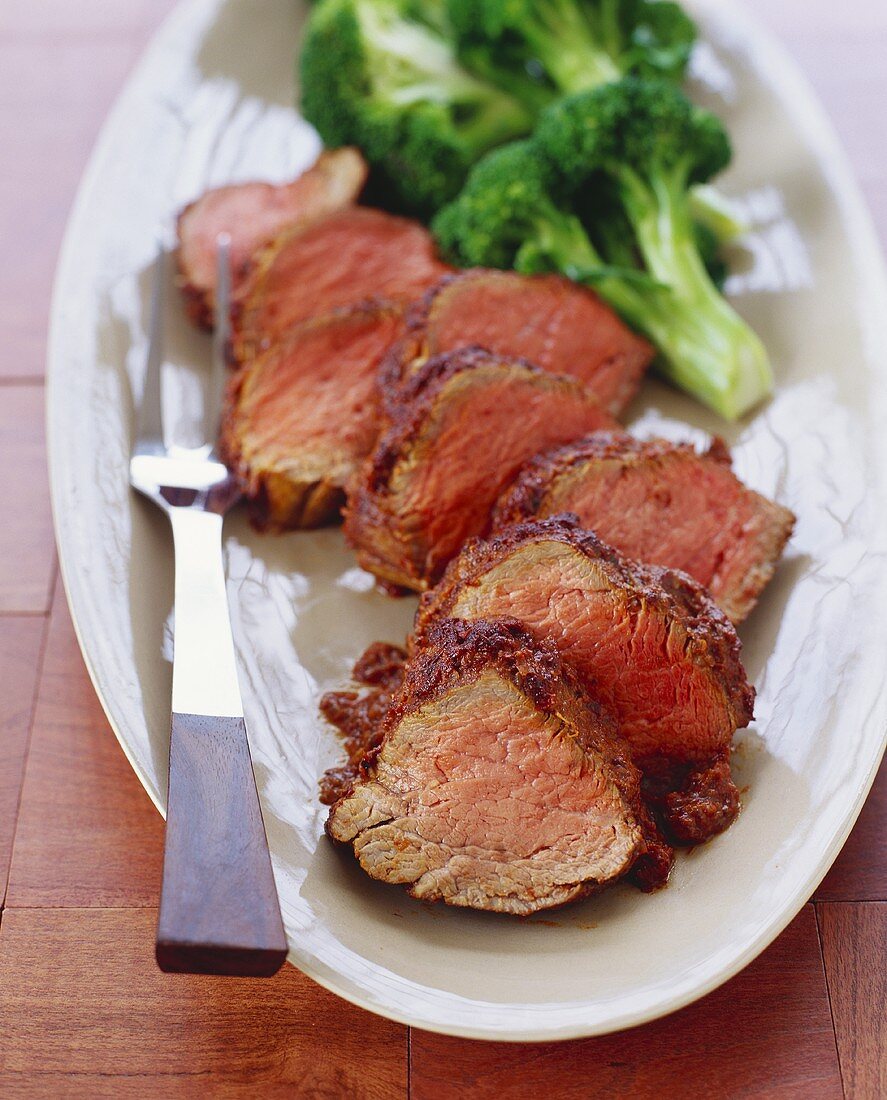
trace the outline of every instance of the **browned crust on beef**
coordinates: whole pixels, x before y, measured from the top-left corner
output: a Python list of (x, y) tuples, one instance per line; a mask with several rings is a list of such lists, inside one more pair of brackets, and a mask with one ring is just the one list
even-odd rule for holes
[(577, 739), (584, 750), (602, 758), (641, 827), (644, 838), (644, 850), (639, 853), (629, 876), (645, 891), (665, 885), (673, 865), (674, 852), (662, 836), (641, 795), (641, 772), (632, 764), (628, 748), (620, 739), (616, 723), (598, 702), (591, 698), (571, 669), (564, 664), (554, 643), (536, 638), (516, 620), (501, 618), (472, 621), (445, 619), (431, 624), (421, 649), (407, 665), (403, 686), (393, 698), (385, 727), (444, 693), (452, 684), (476, 678), (492, 663), (543, 711), (563, 714), (578, 733)]
[[(444, 693), (453, 685), (473, 681), (488, 667), (493, 666), (509, 679), (543, 711), (554, 711), (563, 706), (566, 692), (582, 702), (597, 725), (607, 730), (606, 756), (622, 768), (624, 748), (615, 746), (616, 728), (612, 719), (597, 702), (589, 697), (570, 669), (564, 667), (556, 646), (549, 641), (536, 639), (518, 620), (503, 618), (473, 621), (444, 618), (432, 623), (408, 662), (403, 684), (393, 701), (385, 724), (389, 727)], [(632, 767), (630, 771), (631, 783), (640, 782)], [(633, 796), (639, 792), (632, 787)]]
[(400, 314), (402, 308), (398, 304), (381, 301), (368, 301), (309, 320), (295, 327), (283, 342), (268, 349), (263, 355), (231, 374), (225, 391), (219, 441), (220, 454), (237, 479), (247, 503), (252, 524), (260, 531), (275, 532), (319, 527), (335, 522), (340, 518), (346, 495), (345, 481), (335, 473), (317, 476), (316, 471), (306, 471), (303, 477), (262, 464), (261, 456), (249, 458), (244, 454), (244, 441), (240, 428), (239, 407), (251, 380), (277, 356), (286, 355), (288, 350), (308, 330), (335, 324), (352, 317)]
[(414, 541), (403, 538), (398, 530), (390, 492), (390, 480), (396, 467), (410, 452), (433, 413), (437, 400), (452, 379), (460, 374), (496, 364), (529, 375), (543, 388), (568, 390), (597, 406), (596, 399), (575, 379), (545, 371), (526, 360), (495, 356), (481, 348), (470, 347), (431, 358), (409, 377), (389, 400), (389, 426), (380, 439), (375, 451), (364, 463), (350, 487), (345, 512), (345, 534), (350, 544), (354, 547), (361, 565), (388, 585), (421, 591), (436, 579), (424, 575), (424, 556), (418, 557)]
[[(338, 193), (336, 202), (318, 212), (294, 215), (291, 227), (303, 227), (327, 215), (335, 208), (346, 206), (356, 201), (366, 182), (368, 167), (359, 151), (349, 147), (333, 150), (323, 150), (316, 161), (304, 172), (322, 175), (330, 180), (333, 176)], [(196, 284), (183, 262), (181, 250), (177, 248), (178, 284), (183, 296), (186, 315), (196, 326), (208, 331), (214, 327), (215, 321), (214, 289)], [(208, 192), (182, 207), (176, 217), (176, 233), (178, 242), (182, 241), (183, 225)], [(244, 269), (233, 273), (236, 281), (246, 273)]]
[[(690, 443), (674, 443), (665, 439), (640, 440), (624, 432), (599, 431), (568, 444), (546, 451), (527, 463), (512, 485), (500, 499), (493, 513), (491, 524), (493, 530), (546, 515), (546, 497), (560, 477), (586, 462), (613, 460), (630, 464), (652, 463), (678, 455), (686, 455), (732, 468), (732, 458), (724, 441), (719, 437), (713, 438), (707, 451), (700, 455)], [(759, 545), (760, 558), (746, 575), (740, 590), (720, 600), (724, 611), (735, 624), (747, 616), (774, 572), (794, 528), (795, 518), (790, 510), (754, 492), (761, 507), (768, 514), (767, 539)], [(753, 492), (742, 485), (744, 493)]]
[(406, 333), (391, 349), (380, 367), (378, 378), (380, 398), (384, 411), (391, 416), (395, 415), (401, 401), (401, 388), (405, 380), (428, 361), (427, 346), (425, 338), (428, 320), (435, 300), (444, 288), (467, 272), (456, 272), (446, 275), (420, 298), (410, 305), (406, 313)]
[[(387, 737), (396, 729), (404, 717), (446, 694), (453, 687), (475, 681), (492, 666), (543, 712), (557, 715), (566, 721), (582, 750), (602, 760), (609, 775), (629, 807), (641, 831), (642, 840), (629, 875), (645, 891), (665, 885), (673, 863), (673, 851), (661, 835), (641, 796), (641, 776), (609, 715), (588, 694), (562, 660), (554, 643), (538, 640), (517, 621), (503, 618), (472, 621), (441, 619), (431, 624), (420, 648), (415, 651), (405, 666), (402, 684), (394, 694), (381, 723), (381, 736), (375, 736), (373, 747), (359, 765), (359, 782), (372, 780), (376, 773), (376, 762)], [(331, 808), (326, 831), (336, 841), (331, 822), (347, 793)], [(368, 651), (355, 668), (375, 664), (377, 655)], [(596, 883), (589, 883), (569, 901), (596, 890)]]
[(541, 378), (547, 373), (525, 360), (504, 358), (492, 355), (483, 348), (472, 347), (432, 358), (408, 379), (390, 401), (388, 426), (372, 456), (367, 461), (363, 472), (366, 492), (382, 496), (387, 493), (389, 480), (394, 467), (405, 450), (415, 441), (433, 408), (436, 399), (450, 380), (461, 373), (489, 366), (493, 363), (515, 367)]
[(355, 664), (352, 673), (354, 680), (365, 685), (386, 688), (399, 687), (403, 677), (403, 669), (407, 656), (406, 651), (400, 646), (390, 643), (378, 641), (370, 644)]
[(740, 657), (741, 645), (731, 622), (700, 585), (687, 575), (674, 570), (638, 563), (625, 558), (581, 526), (574, 515), (559, 515), (547, 519), (515, 524), (486, 539), (468, 540), (459, 556), (451, 561), (437, 587), (422, 596), (417, 614), (412, 645), (421, 647), (423, 638), (436, 618), (449, 616), (461, 587), (479, 583), (485, 573), (521, 545), (543, 541), (559, 541), (573, 547), (602, 566), (610, 582), (627, 593), (632, 600), (640, 600), (680, 624), (687, 638), (687, 646), (695, 661), (707, 669), (720, 685), (732, 712), (735, 728), (744, 728), (753, 718), (754, 690), (747, 681)]
[(245, 364), (259, 356), (263, 350), (260, 345), (258, 335), (247, 326), (247, 319), (254, 308), (256, 297), (260, 295), (263, 283), (277, 256), (290, 240), (299, 235), (315, 223), (311, 222), (305, 225), (298, 223), (284, 230), (255, 252), (243, 271), (240, 291), (232, 297), (230, 313), (230, 326), (229, 363), (234, 367)]

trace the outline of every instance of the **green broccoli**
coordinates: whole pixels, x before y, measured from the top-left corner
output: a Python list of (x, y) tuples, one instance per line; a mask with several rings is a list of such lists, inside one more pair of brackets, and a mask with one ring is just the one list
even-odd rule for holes
[(532, 127), (532, 114), (513, 97), (465, 70), (457, 61), (451, 46), (439, 30), (446, 23), (442, 0), (423, 5), (414, 0), (323, 0), (311, 10), (301, 54), (302, 111), (328, 145), (356, 144), (374, 168), (377, 180), (404, 210), (427, 214), (455, 195), (472, 163), (491, 147), (526, 133)]
[(560, 272), (575, 281), (591, 285), (626, 316), (634, 318), (642, 316), (649, 298), (655, 300), (666, 291), (634, 266), (634, 253), (629, 245), (621, 257), (606, 261), (566, 194), (559, 190), (557, 177), (540, 158), (532, 140), (507, 144), (489, 153), (475, 166), (458, 198), (441, 210), (431, 225), (443, 255), (457, 265), (511, 268), (525, 274)]
[[(607, 258), (610, 265), (630, 269), (642, 268), (643, 260), (624, 212), (608, 195), (605, 190), (587, 187), (572, 198), (573, 206), (599, 253)], [(694, 234), (699, 251), (708, 272), (718, 289), (722, 289), (729, 273), (721, 237), (704, 222), (696, 219), (694, 209)]]
[(713, 283), (719, 291), (723, 291), (726, 280), (729, 273), (729, 268), (722, 251), (722, 243), (717, 233), (710, 228), (706, 223), (694, 219), (693, 226), (694, 237), (700, 256)]
[(629, 72), (681, 81), (697, 34), (695, 25), (676, 3), (653, 0), (446, 0), (459, 56), (468, 68), (523, 99), (533, 111), (557, 95), (571, 94), (616, 80)]
[[(630, 74), (681, 82), (697, 37), (697, 27), (677, 3), (661, 0), (445, 0), (460, 60), (472, 71), (523, 101), (536, 115), (560, 96), (588, 90)], [(700, 186), (692, 188), (693, 215), (715, 233), (720, 244), (734, 240), (747, 230), (732, 207), (713, 187)]]
[(747, 233), (751, 227), (750, 223), (736, 203), (719, 192), (716, 187), (708, 184), (697, 184), (690, 190), (690, 201), (694, 219), (711, 233), (719, 245), (732, 243)]
[(740, 416), (772, 389), (772, 377), (767, 355), (759, 339), (719, 293), (700, 254), (698, 228), (694, 225), (690, 186), (706, 182), (730, 163), (730, 141), (717, 117), (693, 106), (675, 86), (663, 82), (629, 78), (618, 83), (570, 97), (552, 106), (542, 116), (534, 136), (534, 145), (548, 164), (557, 169), (561, 184), (574, 193), (588, 186), (610, 190), (612, 200), (623, 213), (646, 275), (668, 290), (670, 316), (664, 326), (649, 318), (633, 321), (644, 326), (662, 353), (662, 367), (667, 376), (729, 418)]
[(431, 225), (443, 253), (461, 266), (483, 266), (532, 272), (556, 268), (575, 274), (600, 265), (599, 258), (586, 235), (579, 217), (564, 204), (558, 202), (552, 190), (552, 179), (530, 141), (518, 141), (501, 147), (488, 154), (475, 166), (458, 198), (439, 213)]
[(725, 132), (715, 116), (693, 107), (678, 89), (664, 82), (628, 78), (555, 104), (545, 112), (531, 140), (493, 151), (475, 167), (459, 197), (435, 219), (434, 227), (445, 250), (458, 262), (516, 268), (526, 272), (555, 270), (592, 287), (660, 350), (660, 367), (667, 377), (729, 419), (739, 417), (771, 391), (772, 379), (767, 354), (759, 339), (719, 293), (700, 253), (688, 196), (690, 184), (707, 180), (727, 163), (731, 153)]

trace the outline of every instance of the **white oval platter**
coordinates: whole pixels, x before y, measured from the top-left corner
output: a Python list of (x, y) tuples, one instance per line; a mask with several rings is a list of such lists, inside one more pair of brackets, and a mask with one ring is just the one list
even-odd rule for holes
[[(756, 223), (730, 283), (736, 303), (769, 344), (778, 378), (778, 393), (754, 418), (726, 432), (742, 478), (796, 510), (798, 528), (774, 583), (742, 630), (748, 672), (758, 687), (757, 721), (737, 738), (736, 774), (745, 791), (741, 818), (723, 837), (679, 859), (670, 888), (648, 897), (624, 887), (546, 917), (524, 921), (424, 906), (367, 878), (324, 839), (316, 779), (338, 757), (337, 739), (317, 716), (319, 693), (346, 680), (352, 660), (374, 639), (403, 640), (415, 603), (388, 599), (356, 567), (337, 530), (262, 539), (236, 514), (225, 526), (229, 588), (253, 755), (293, 963), (321, 984), (367, 1009), (420, 1027), (470, 1037), (533, 1041), (599, 1034), (653, 1019), (698, 998), (740, 970), (780, 932), (807, 899), (844, 843), (873, 779), (887, 731), (887, 536), (887, 400), (887, 280), (870, 222), (830, 127), (791, 60), (762, 30), (725, 2), (695, 0), (705, 39), (694, 62), (691, 93), (726, 117), (737, 152), (722, 188), (741, 199)], [(293, 60), (304, 11), (295, 0), (188, 0), (175, 9), (144, 55), (104, 128), (80, 189), (60, 261), (52, 316), (48, 413), (53, 503), (64, 581), (87, 666), (124, 752), (161, 813), (165, 802), (170, 686), (171, 547), (165, 519), (128, 491), (126, 465), (145, 348), (148, 266), (175, 210), (209, 185), (250, 178), (286, 179), (314, 160), (318, 139), (293, 109)], [(632, 412), (633, 428), (689, 438), (726, 428), (692, 402), (650, 381)], [(195, 392), (190, 372), (208, 361), (209, 341), (190, 330), (172, 301), (167, 350), (184, 417)]]

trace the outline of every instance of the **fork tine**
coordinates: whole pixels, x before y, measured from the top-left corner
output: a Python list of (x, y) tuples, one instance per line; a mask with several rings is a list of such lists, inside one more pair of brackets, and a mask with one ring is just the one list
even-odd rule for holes
[(163, 447), (163, 429), (161, 387), (161, 373), (163, 361), (165, 286), (166, 276), (166, 252), (161, 244), (153, 268), (153, 279), (151, 312), (148, 335), (148, 346), (141, 403), (138, 408), (136, 418), (136, 450), (146, 446), (153, 450)]
[(204, 424), (205, 438), (215, 450), (220, 424), (222, 399), (227, 373), (227, 358), (230, 327), (231, 274), (230, 267), (230, 237), (226, 232), (217, 236), (217, 260), (214, 328), (211, 371), (208, 385)]

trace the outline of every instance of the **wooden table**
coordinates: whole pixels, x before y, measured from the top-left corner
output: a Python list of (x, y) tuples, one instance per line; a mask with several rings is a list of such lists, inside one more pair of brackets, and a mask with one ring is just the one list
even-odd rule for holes
[[(4, 148), (0, 185), (0, 467), (4, 474), (4, 521), (0, 530), (0, 956), (0, 1096), (277, 1095), (332, 1097), (665, 1097), (685, 1095), (873, 1098), (887, 1095), (887, 774), (883, 771), (847, 847), (816, 895), (774, 945), (742, 974), (701, 1002), (650, 1026), (596, 1040), (517, 1047), (449, 1039), (404, 1028), (353, 1008), (290, 968), (267, 982), (162, 976), (152, 964), (153, 934), (161, 864), (162, 824), (117, 746), (86, 676), (58, 581), (43, 455), (43, 386), (45, 335), (52, 274), (68, 208), (98, 127), (132, 63), (172, 0), (4, 0), (0, 14), (0, 119)], [(785, 39), (813, 79), (843, 138), (887, 242), (887, 147), (883, 108), (887, 92), (887, 5), (879, 0), (746, 0)]]

